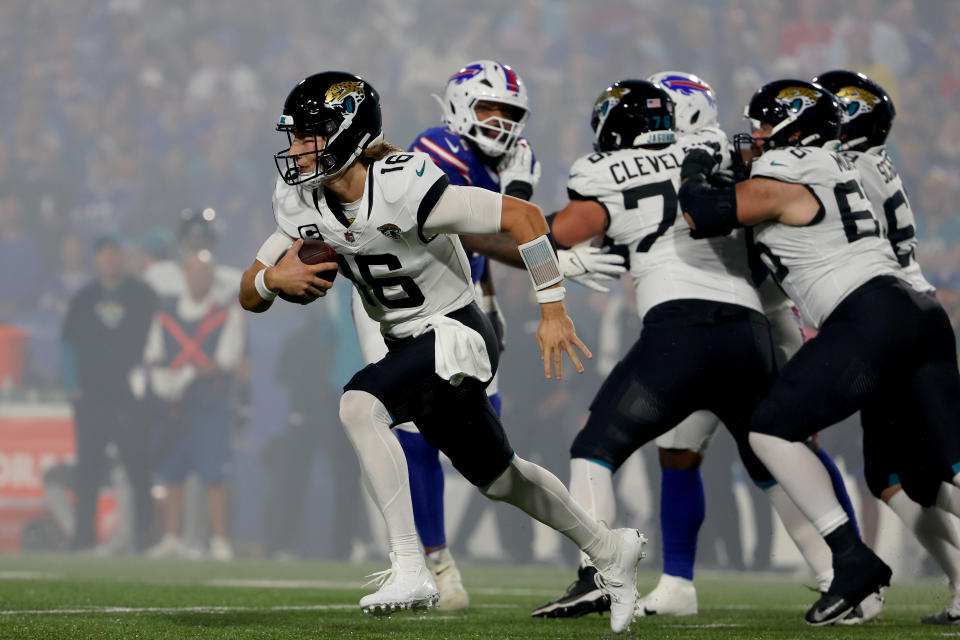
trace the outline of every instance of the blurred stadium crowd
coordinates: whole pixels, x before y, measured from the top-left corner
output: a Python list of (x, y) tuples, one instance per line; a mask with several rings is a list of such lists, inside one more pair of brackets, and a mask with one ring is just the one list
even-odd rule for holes
[[(94, 245), (103, 237), (119, 238), (134, 276), (156, 261), (179, 261), (183, 210), (215, 209), (213, 261), (241, 270), (274, 226), (269, 200), (277, 175), (270, 157), (286, 143), (272, 126), (287, 91), (297, 79), (324, 69), (347, 69), (368, 78), (381, 92), (387, 138), (405, 148), (417, 132), (439, 122), (439, 109), (432, 98), (461, 63), (484, 56), (510, 63), (528, 83), (532, 113), (526, 132), (543, 164), (543, 178), (533, 200), (549, 213), (564, 202), (568, 164), (590, 147), (589, 110), (596, 95), (612, 81), (672, 68), (696, 73), (712, 84), (720, 97), (721, 125), (730, 133), (746, 130), (741, 108), (762, 83), (778, 77), (809, 78), (832, 67), (856, 69), (878, 81), (893, 97), (898, 113), (890, 148), (918, 214), (919, 260), (958, 327), (960, 320), (960, 111), (954, 107), (960, 88), (960, 4), (946, 1), (868, 0), (834, 3), (823, 0), (580, 0), (576, 1), (352, 0), (249, 2), (218, 0), (151, 2), (144, 0), (17, 0), (0, 4), (0, 183), (0, 344), (11, 368), (17, 326), (27, 333), (21, 370), (0, 380), (0, 416), (14, 405), (63, 402), (60, 355), (61, 328), (70, 298), (94, 277)], [(231, 537), (253, 550), (346, 556), (366, 537), (355, 459), (337, 425), (336, 399), (339, 387), (361, 363), (349, 317), (347, 285), (343, 282), (305, 315), (292, 305), (268, 319), (247, 318), (245, 356), (234, 369), (229, 403), (232, 414)], [(570, 314), (597, 357), (584, 378), (558, 386), (539, 385), (526, 273), (494, 268), (501, 305), (510, 324), (507, 363), (501, 371), (505, 421), (516, 449), (556, 470), (566, 469), (566, 450), (597, 387), (636, 326), (627, 288), (611, 297), (578, 289), (570, 295)], [(281, 522), (295, 537), (271, 541), (270, 523)], [(730, 484), (729, 462), (719, 480)]]

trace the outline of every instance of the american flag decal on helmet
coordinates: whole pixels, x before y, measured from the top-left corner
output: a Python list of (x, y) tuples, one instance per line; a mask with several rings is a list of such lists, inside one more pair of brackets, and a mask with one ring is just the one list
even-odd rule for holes
[(647, 98), (646, 101), (646, 108), (661, 108), (661, 102), (660, 98)]

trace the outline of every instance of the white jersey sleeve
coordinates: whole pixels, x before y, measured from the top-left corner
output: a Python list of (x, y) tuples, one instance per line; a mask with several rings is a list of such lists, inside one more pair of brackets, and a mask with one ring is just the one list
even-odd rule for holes
[(684, 151), (679, 143), (659, 149), (629, 149), (583, 156), (572, 165), (568, 185), (568, 195), (573, 200), (593, 200), (602, 205), (609, 216), (606, 234), (616, 244), (628, 245), (630, 252), (630, 269), (641, 319), (655, 305), (674, 299), (701, 299), (740, 305), (760, 311), (759, 298), (750, 280), (745, 241), (740, 232), (717, 238), (693, 240), (680, 212), (677, 194)]
[(889, 243), (881, 237), (880, 225), (866, 196), (856, 167), (839, 153), (816, 147), (792, 147), (768, 151), (754, 161), (751, 178), (762, 177), (805, 186), (819, 203), (819, 211), (811, 222), (804, 226), (792, 226), (777, 222), (767, 222), (754, 227), (755, 245), (767, 267), (797, 306), (805, 322), (817, 329), (845, 297), (873, 277), (881, 275), (902, 276)]
[(904, 277), (913, 288), (920, 292), (932, 292), (936, 289), (926, 280), (917, 261), (916, 255), (918, 242), (915, 234), (916, 220), (901, 179), (885, 150), (881, 148), (876, 152), (866, 152), (849, 151), (843, 153), (844, 157), (853, 162), (859, 171), (866, 194), (880, 223), (881, 232), (889, 241), (904, 273)]

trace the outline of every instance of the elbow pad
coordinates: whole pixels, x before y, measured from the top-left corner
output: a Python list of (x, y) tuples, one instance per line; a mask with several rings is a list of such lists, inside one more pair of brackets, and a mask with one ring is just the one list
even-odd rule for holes
[(682, 184), (678, 194), (681, 210), (691, 218), (696, 228), (691, 228), (690, 237), (697, 239), (726, 235), (734, 229), (744, 226), (738, 221), (735, 186), (732, 182), (715, 186), (708, 182), (702, 173)]

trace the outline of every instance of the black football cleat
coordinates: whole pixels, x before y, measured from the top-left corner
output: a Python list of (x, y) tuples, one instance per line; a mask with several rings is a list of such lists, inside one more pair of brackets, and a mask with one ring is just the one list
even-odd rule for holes
[(806, 613), (805, 620), (810, 626), (824, 626), (833, 624), (844, 618), (851, 612), (869, 595), (888, 585), (892, 576), (891, 569), (865, 545), (859, 541), (854, 548), (840, 556), (834, 556), (834, 567), (835, 577), (829, 589)]
[(531, 617), (556, 618), (574, 618), (595, 612), (601, 614), (610, 610), (610, 598), (602, 592), (595, 582), (596, 568), (589, 566), (583, 566), (578, 569), (578, 578), (570, 585), (562, 596), (537, 608), (531, 612)]

